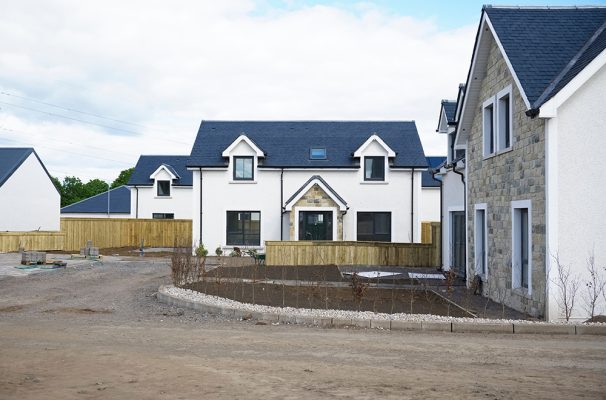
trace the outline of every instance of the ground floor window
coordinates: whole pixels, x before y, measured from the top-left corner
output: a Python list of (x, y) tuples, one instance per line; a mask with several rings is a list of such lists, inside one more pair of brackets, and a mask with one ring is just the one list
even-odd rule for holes
[(512, 270), (513, 288), (523, 288), (531, 290), (531, 252), (532, 246), (531, 223), (531, 210), (530, 201), (517, 201), (512, 203)]
[(476, 274), (484, 276), (487, 274), (487, 240), (486, 217), (486, 205), (476, 205), (475, 216), (475, 229), (474, 233), (475, 239), (475, 268)]
[(226, 245), (245, 246), (260, 246), (260, 211), (227, 211), (226, 237)]
[(298, 236), (299, 240), (333, 240), (333, 211), (300, 211), (299, 213), (298, 230), (299, 228)]
[(391, 242), (391, 212), (357, 212), (357, 241), (378, 241)]
[(153, 213), (152, 216), (153, 219), (174, 219), (174, 213)]

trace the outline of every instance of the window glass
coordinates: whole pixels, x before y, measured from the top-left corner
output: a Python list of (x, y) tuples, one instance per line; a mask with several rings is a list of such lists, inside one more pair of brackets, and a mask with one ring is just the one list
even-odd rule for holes
[(174, 219), (174, 213), (153, 213), (152, 216), (153, 219)]
[(160, 196), (170, 196), (170, 181), (158, 181), (157, 184), (157, 195)]
[(233, 180), (253, 180), (254, 176), (253, 175), (253, 157), (234, 157)]
[(310, 159), (315, 159), (313, 160), (321, 159), (325, 159), (327, 158), (326, 153), (326, 149), (324, 148), (311, 148), (310, 151)]
[(260, 246), (260, 212), (254, 211), (228, 211), (227, 214), (226, 234), (227, 238), (226, 241), (227, 245), (246, 246)]
[(495, 150), (494, 139), (494, 108), (492, 103), (484, 108), (483, 113), (483, 119), (484, 125), (483, 129), (484, 143), (484, 155), (493, 154)]
[(370, 180), (383, 181), (385, 176), (385, 157), (365, 157), (364, 180)]
[(380, 241), (391, 242), (391, 212), (357, 212), (357, 241)]

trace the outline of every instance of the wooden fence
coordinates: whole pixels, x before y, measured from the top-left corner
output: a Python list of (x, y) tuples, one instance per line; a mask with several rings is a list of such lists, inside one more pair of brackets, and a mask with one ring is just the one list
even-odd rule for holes
[(146, 247), (173, 247), (176, 241), (181, 245), (190, 246), (192, 242), (192, 220), (147, 219), (97, 218), (61, 218), (61, 230), (65, 235), (64, 251), (75, 251), (85, 246), (87, 240), (92, 240), (94, 246), (101, 248), (111, 248), (140, 246), (142, 239)]
[(369, 265), (427, 267), (439, 267), (440, 261), (440, 223), (431, 223), (431, 243), (402, 243), (323, 241), (266, 241), (266, 264), (271, 265)]
[(428, 244), (432, 243), (432, 222), (422, 222), (421, 225), (421, 243)]
[(65, 241), (65, 234), (61, 232), (41, 232), (35, 231), (33, 232), (0, 232), (0, 252), (15, 252), (21, 249), (30, 250), (63, 250)]

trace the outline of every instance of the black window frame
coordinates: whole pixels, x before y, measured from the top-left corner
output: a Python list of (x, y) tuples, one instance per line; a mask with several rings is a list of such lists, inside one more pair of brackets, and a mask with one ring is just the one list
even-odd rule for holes
[(174, 217), (174, 213), (152, 213), (152, 219), (175, 219)]
[[(387, 157), (381, 156), (364, 156), (364, 181), (385, 181), (385, 171), (386, 163), (385, 158)], [(374, 172), (378, 172), (378, 169), (375, 169), (374, 165), (375, 161), (379, 161), (380, 160), (382, 168), (381, 169), (381, 177), (374, 177), (373, 174)], [(369, 178), (367, 175), (367, 164), (370, 159), (372, 162), (371, 171), (371, 175)]]
[[(327, 158), (327, 152), (325, 147), (311, 147), (310, 150), (309, 156), (310, 160), (326, 160)], [(314, 156), (314, 151), (321, 151), (323, 152), (323, 156), (317, 157), (318, 156)]]
[[(157, 183), (157, 197), (170, 197), (171, 195), (171, 181), (169, 180), (159, 180), (155, 183)], [(166, 193), (166, 194), (161, 193), (161, 188), (160, 190), (162, 184), (167, 184), (168, 189)]]
[[(234, 181), (253, 181), (255, 173), (254, 168), (254, 156), (234, 156), (233, 159), (233, 170), (232, 172)], [(237, 161), (240, 160), (250, 160), (251, 164), (251, 176), (249, 177), (238, 177), (236, 176), (237, 166)]]
[[(235, 210), (226, 211), (226, 246), (261, 246), (261, 211)], [(249, 215), (247, 219), (241, 219), (243, 222), (240, 232), (235, 230), (230, 230), (230, 215), (234, 215), (237, 214)], [(252, 214), (255, 213), (259, 215), (258, 232), (246, 232), (245, 221), (252, 221)], [(241, 240), (231, 240), (235, 237), (238, 237), (239, 234), (241, 236)], [(253, 239), (257, 240), (249, 240), (251, 236)]]
[[(372, 212), (365, 211), (361, 212), (357, 212), (356, 217), (356, 241), (392, 242), (392, 214), (390, 211), (384, 212), (386, 211)], [(380, 215), (388, 215), (388, 229), (389, 233), (377, 233), (376, 228), (376, 217)], [(368, 217), (372, 217), (372, 233), (360, 233), (360, 222), (365, 220), (364, 219)]]

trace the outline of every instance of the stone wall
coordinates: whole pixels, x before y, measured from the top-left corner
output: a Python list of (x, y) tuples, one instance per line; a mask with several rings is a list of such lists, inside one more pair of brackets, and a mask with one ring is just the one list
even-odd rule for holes
[(298, 207), (328, 207), (337, 209), (337, 221), (332, 221), (337, 223), (337, 236), (334, 240), (343, 240), (343, 218), (342, 213), (338, 211), (339, 206), (332, 199), (319, 185), (315, 184), (293, 205), (292, 211), (290, 213), (290, 240), (296, 240), (295, 223), (295, 212)]
[[(482, 83), (472, 127), (469, 138), (466, 164), (468, 171), (467, 181), (468, 189), (467, 207), (468, 251), (468, 276), (470, 280), (475, 275), (474, 234), (474, 204), (487, 203), (487, 227), (488, 281), (484, 288), (492, 298), (498, 301), (500, 297), (505, 297), (505, 303), (515, 309), (536, 316), (544, 316), (546, 275), (545, 270), (545, 151), (544, 122), (539, 118), (532, 119), (525, 115), (526, 106), (500, 51), (493, 41), (487, 66), (487, 73)], [(485, 159), (483, 155), (482, 116), (482, 103), (509, 85), (512, 85), (513, 107), (513, 142), (512, 149)], [(517, 200), (532, 200), (532, 295), (528, 294), (526, 289), (512, 289), (512, 217), (511, 202)]]

